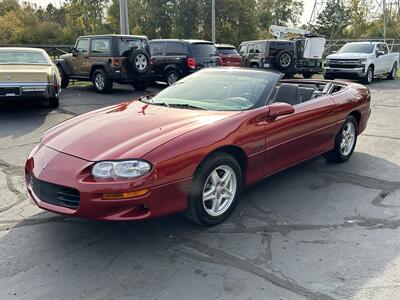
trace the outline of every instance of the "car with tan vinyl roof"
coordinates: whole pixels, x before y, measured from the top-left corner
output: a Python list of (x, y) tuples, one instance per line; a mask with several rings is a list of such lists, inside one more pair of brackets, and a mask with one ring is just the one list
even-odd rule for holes
[(59, 97), (61, 90), (61, 78), (57, 68), (45, 50), (35, 48), (13, 47), (4, 47), (0, 49), (0, 101), (4, 100), (23, 99), (31, 100), (36, 99), (47, 99), (49, 107), (55, 108), (59, 106)]

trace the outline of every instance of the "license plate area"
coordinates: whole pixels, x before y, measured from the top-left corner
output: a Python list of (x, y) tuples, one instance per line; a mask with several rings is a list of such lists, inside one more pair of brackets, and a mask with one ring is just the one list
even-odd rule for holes
[(9, 97), (16, 96), (20, 96), (21, 94), (21, 88), (19, 87), (0, 87), (0, 96)]

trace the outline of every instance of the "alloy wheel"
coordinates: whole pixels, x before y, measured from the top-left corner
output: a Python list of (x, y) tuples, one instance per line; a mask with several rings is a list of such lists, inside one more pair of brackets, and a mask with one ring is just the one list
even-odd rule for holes
[(168, 85), (172, 85), (178, 81), (178, 77), (175, 73), (171, 72), (168, 77)]
[(343, 128), (342, 133), (342, 138), (340, 146), (340, 150), (343, 156), (348, 156), (351, 152), (353, 149), (356, 137), (355, 127), (353, 123), (352, 122), (348, 122)]
[(226, 165), (222, 165), (213, 170), (207, 179), (203, 189), (203, 206), (206, 212), (211, 216), (215, 217), (219, 216), (223, 214), (229, 209), (235, 198), (237, 190), (237, 177), (234, 171), (230, 166)]
[(280, 59), (280, 63), (282, 67), (286, 67), (285, 68), (289, 66), (291, 62), (291, 58), (289, 54), (283, 54)]
[(95, 80), (95, 84), (97, 89), (101, 91), (105, 88), (105, 80), (103, 74), (99, 73), (97, 75), (96, 73)]
[(135, 60), (135, 64), (138, 70), (143, 71), (147, 68), (147, 60), (145, 56), (146, 55), (141, 54), (137, 55), (137, 56)]

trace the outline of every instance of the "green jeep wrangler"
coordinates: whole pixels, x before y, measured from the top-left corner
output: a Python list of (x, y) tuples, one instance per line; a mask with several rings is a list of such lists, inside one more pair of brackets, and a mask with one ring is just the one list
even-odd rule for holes
[(141, 91), (145, 90), (148, 86), (151, 75), (151, 69), (150, 50), (147, 37), (143, 36), (123, 35), (93, 35), (91, 36), (82, 36), (78, 38), (71, 53), (63, 55), (55, 61), (56, 64), (59, 69), (62, 80), (62, 88), (66, 88), (71, 80), (84, 81), (91, 81), (98, 92), (103, 93), (109, 92), (112, 88), (114, 82), (125, 84), (132, 84), (135, 89)]

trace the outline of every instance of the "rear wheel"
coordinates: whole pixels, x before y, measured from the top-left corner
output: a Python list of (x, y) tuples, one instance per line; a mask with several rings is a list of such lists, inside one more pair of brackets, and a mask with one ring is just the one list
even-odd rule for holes
[(150, 83), (146, 80), (141, 80), (137, 81), (134, 81), (132, 84), (132, 85), (136, 91), (144, 91), (148, 88), (149, 84)]
[(309, 79), (310, 78), (313, 76), (313, 73), (305, 72), (306, 73), (302, 73), (303, 78)]
[(397, 64), (396, 62), (393, 66), (393, 67), (391, 71), (388, 75), (387, 78), (391, 80), (392, 80), (396, 79), (397, 73)]
[(58, 108), (59, 106), (59, 95), (55, 95), (57, 96), (54, 96), (50, 98), (49, 99), (48, 107), (51, 108)]
[(180, 74), (175, 70), (170, 70), (166, 75), (165, 80), (168, 85), (169, 86), (170, 86), (176, 83), (180, 78)]
[(112, 89), (113, 83), (112, 81), (108, 79), (106, 72), (102, 69), (97, 69), (93, 74), (93, 84), (97, 92), (102, 93), (106, 93), (110, 91)]
[(188, 208), (184, 215), (188, 219), (201, 225), (212, 226), (222, 222), (232, 213), (239, 199), (243, 184), (242, 173), (240, 166), (233, 156), (222, 152), (217, 152), (208, 157), (198, 168), (194, 177), (193, 187), (188, 198)]
[(349, 116), (345, 121), (339, 132), (335, 138), (335, 145), (334, 149), (328, 152), (324, 155), (327, 160), (333, 162), (337, 162), (339, 163), (347, 161), (352, 155), (354, 151), (356, 145), (358, 128), (357, 121), (354, 116)]

